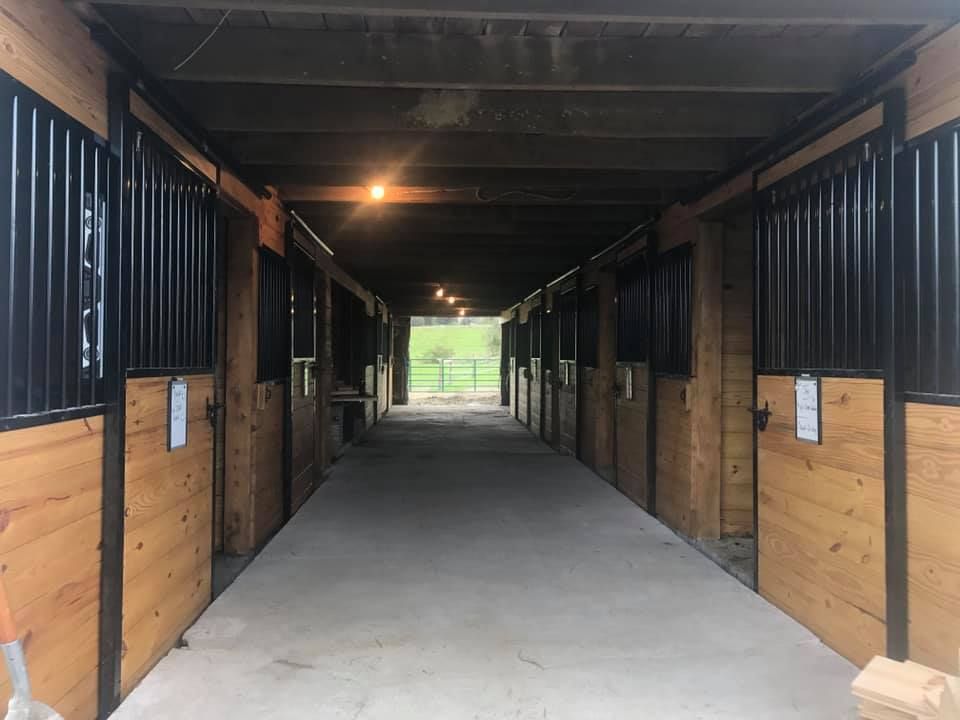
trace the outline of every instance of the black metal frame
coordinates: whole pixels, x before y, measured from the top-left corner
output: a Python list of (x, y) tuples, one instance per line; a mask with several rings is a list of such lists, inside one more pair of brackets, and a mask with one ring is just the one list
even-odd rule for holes
[(107, 306), (106, 281), (109, 187), (113, 162), (106, 141), (8, 74), (0, 72), (0, 87), (6, 107), (0, 118), (0, 131), (4, 136), (0, 152), (10, 186), (0, 206), (0, 221), (7, 227), (9, 247), (0, 279), (0, 329), (5, 339), (0, 356), (0, 427), (7, 430), (73, 416), (95, 414), (88, 409), (106, 407), (104, 314)]
[(898, 315), (897, 222), (897, 154), (904, 141), (906, 112), (906, 103), (903, 91), (888, 93), (884, 100), (884, 123), (881, 152), (887, 155), (887, 163), (881, 163), (880, 192), (886, 194), (886, 203), (880, 206), (878, 214), (885, 221), (879, 221), (880, 230), (878, 241), (879, 338), (880, 352), (885, 373), (883, 398), (884, 408), (884, 483), (885, 513), (886, 655), (901, 661), (909, 655), (908, 574), (907, 542), (908, 538), (905, 421), (903, 356), (897, 340), (900, 336)]
[[(121, 693), (124, 529), (125, 473), (126, 377), (130, 306), (125, 302), (107, 302), (105, 308), (106, 347), (111, 349), (105, 353), (105, 392), (108, 405), (104, 418), (104, 435), (102, 503), (98, 686), (98, 718), (106, 718), (119, 704)], [(128, 225), (130, 211), (126, 196), (130, 186), (131, 161), (127, 156), (129, 125), (129, 84), (125, 76), (111, 75), (108, 79), (109, 146), (115, 170), (109, 180), (106, 284), (108, 297), (122, 298), (130, 276), (130, 255), (122, 251), (122, 229)]]

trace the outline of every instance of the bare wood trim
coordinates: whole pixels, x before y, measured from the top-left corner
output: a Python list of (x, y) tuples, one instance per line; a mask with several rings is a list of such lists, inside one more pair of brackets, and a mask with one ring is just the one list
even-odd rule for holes
[(262, 200), (229, 170), (222, 169), (220, 175), (220, 188), (222, 195), (226, 200), (239, 209), (256, 215), (259, 211)]
[(861, 137), (883, 126), (884, 120), (884, 103), (879, 103), (808, 145), (770, 168), (759, 173), (757, 181), (757, 188), (762, 190), (808, 165), (840, 149)]
[(167, 123), (153, 107), (135, 91), (131, 90), (130, 95), (130, 111), (132, 115), (140, 120), (212, 182), (217, 182), (217, 166), (202, 154), (175, 129)]

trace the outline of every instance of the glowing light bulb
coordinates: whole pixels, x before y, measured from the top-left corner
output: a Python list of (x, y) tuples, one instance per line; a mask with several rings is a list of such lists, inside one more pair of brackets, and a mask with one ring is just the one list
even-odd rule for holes
[(375, 200), (382, 200), (385, 195), (385, 188), (381, 185), (373, 185), (370, 190), (371, 197)]
[(465, 316), (466, 312), (464, 308), (462, 308), (459, 310), (459, 314), (462, 318), (462, 316)]
[(435, 294), (437, 298), (443, 298), (444, 294), (444, 289), (441, 287), (436, 290)]
[(453, 304), (456, 302), (456, 297), (452, 296), (450, 296), (447, 298), (447, 302), (452, 305)]

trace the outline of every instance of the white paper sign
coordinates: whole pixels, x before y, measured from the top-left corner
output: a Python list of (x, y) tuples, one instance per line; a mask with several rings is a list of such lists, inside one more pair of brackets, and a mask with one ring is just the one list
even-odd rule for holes
[(796, 405), (796, 439), (819, 444), (821, 440), (820, 413), (820, 378), (808, 377), (797, 377), (795, 381)]
[(168, 413), (168, 451), (187, 445), (187, 382), (183, 380), (171, 380), (169, 384)]

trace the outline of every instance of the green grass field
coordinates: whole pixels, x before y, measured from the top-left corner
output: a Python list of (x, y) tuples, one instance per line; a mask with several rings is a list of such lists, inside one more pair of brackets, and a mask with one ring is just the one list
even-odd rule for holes
[(428, 358), (499, 358), (500, 346), (500, 328), (496, 325), (444, 325), (411, 327), (410, 355), (411, 359)]

